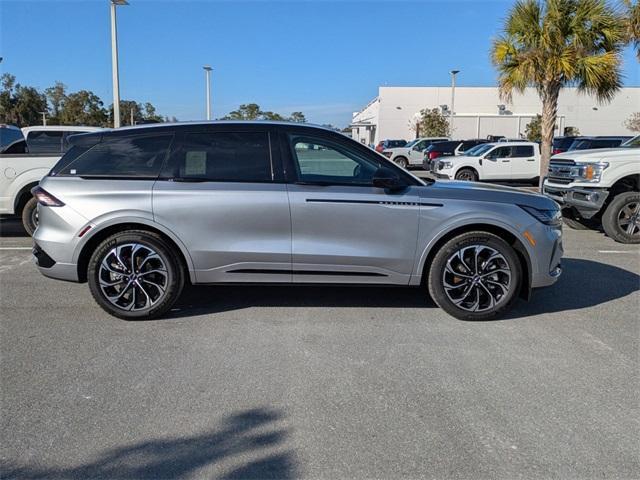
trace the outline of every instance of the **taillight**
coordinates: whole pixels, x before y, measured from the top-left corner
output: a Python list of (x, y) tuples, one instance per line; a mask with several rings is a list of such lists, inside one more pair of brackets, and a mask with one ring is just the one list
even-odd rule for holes
[(553, 149), (552, 151), (552, 155), (557, 155), (555, 154), (563, 153), (563, 150), (561, 149)]
[(439, 157), (440, 156), (440, 152), (434, 151), (430, 152), (429, 153), (429, 159), (432, 160), (433, 160)]
[(32, 194), (37, 200), (40, 205), (51, 207), (61, 207), (65, 205), (64, 203), (48, 192), (42, 188), (36, 185), (31, 191)]

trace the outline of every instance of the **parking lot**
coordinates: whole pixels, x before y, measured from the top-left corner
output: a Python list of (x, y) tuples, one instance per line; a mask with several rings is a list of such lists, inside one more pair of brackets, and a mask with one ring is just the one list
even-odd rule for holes
[(615, 243), (599, 232), (565, 230), (564, 274), (555, 287), (535, 292), (530, 303), (521, 302), (505, 320), (473, 323), (456, 320), (437, 308), (420, 289), (337, 287), (191, 287), (167, 319), (130, 323), (108, 316), (93, 302), (87, 286), (49, 280), (40, 275), (30, 261), (30, 240), (15, 221), (1, 221), (0, 274), (2, 329), (2, 478), (530, 478), (637, 478), (639, 473), (639, 374), (640, 248)]

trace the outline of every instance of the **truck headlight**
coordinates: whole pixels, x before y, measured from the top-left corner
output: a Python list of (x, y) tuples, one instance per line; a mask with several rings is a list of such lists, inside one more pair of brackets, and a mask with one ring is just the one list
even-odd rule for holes
[(571, 167), (571, 176), (581, 181), (591, 182), (596, 183), (600, 181), (603, 171), (610, 165), (605, 162), (600, 162), (598, 163), (578, 163)]
[(438, 168), (439, 170), (446, 169), (451, 169), (453, 165), (451, 161), (439, 161), (438, 164)]

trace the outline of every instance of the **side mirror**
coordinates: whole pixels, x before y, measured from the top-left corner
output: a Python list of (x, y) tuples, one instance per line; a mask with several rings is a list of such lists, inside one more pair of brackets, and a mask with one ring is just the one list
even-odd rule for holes
[(388, 168), (382, 167), (377, 170), (373, 177), (372, 182), (373, 186), (377, 188), (381, 188), (393, 191), (397, 191), (405, 189), (408, 186), (406, 182), (398, 176), (395, 172)]

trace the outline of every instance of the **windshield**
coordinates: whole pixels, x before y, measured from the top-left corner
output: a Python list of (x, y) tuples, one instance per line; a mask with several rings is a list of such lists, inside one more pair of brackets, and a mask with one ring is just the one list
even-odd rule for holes
[(465, 156), (471, 156), (475, 157), (480, 156), (485, 153), (492, 148), (493, 148), (494, 145), (490, 144), (481, 144), (465, 152)]
[(415, 139), (404, 145), (404, 148), (409, 148), (416, 144), (420, 139)]

